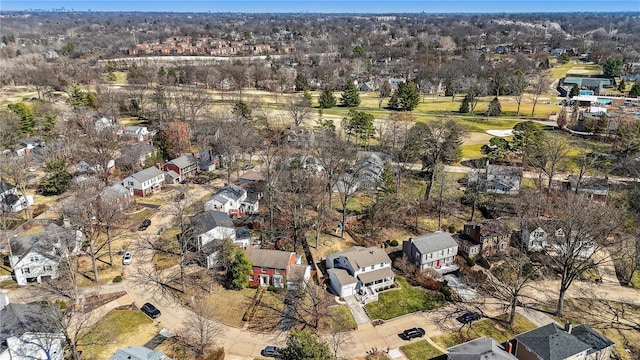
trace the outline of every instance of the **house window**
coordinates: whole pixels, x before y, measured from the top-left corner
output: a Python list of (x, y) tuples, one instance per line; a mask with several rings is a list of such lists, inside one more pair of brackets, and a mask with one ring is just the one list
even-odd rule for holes
[(261, 267), (261, 271), (262, 273), (266, 273), (267, 272), (267, 268), (265, 267)]
[(52, 271), (52, 269), (53, 269), (51, 265), (45, 265), (44, 268), (45, 271)]
[(253, 275), (249, 275), (249, 281), (253, 282), (254, 280), (254, 276)]
[(29, 259), (32, 263), (34, 261), (38, 261), (39, 259), (39, 257), (34, 255), (32, 257), (31, 255)]
[(275, 269), (274, 272), (274, 274), (280, 274), (280, 272), (281, 274), (280, 269)]
[(448, 248), (447, 250), (447, 254), (450, 254), (451, 252), (451, 248)]
[(466, 230), (466, 234), (469, 235), (470, 233), (470, 229), (468, 228), (466, 229), (464, 230)]
[(30, 269), (28, 268), (23, 268), (22, 270), (22, 274), (30, 274)]

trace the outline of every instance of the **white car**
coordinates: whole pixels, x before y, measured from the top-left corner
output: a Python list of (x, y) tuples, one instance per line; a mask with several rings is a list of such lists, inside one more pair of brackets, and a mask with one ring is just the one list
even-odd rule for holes
[(124, 254), (122, 261), (123, 265), (130, 265), (132, 262), (132, 253), (128, 251)]

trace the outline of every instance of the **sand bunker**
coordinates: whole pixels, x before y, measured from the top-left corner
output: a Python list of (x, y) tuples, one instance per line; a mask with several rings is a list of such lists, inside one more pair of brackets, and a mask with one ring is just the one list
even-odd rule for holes
[(487, 130), (486, 132), (491, 135), (499, 137), (505, 137), (512, 136), (513, 134), (513, 130), (511, 129), (507, 130)]

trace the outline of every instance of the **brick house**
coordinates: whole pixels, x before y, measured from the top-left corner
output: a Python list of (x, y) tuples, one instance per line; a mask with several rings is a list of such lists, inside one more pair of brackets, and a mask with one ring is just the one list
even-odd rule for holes
[(198, 169), (198, 162), (192, 155), (188, 154), (174, 159), (170, 161), (163, 165), (163, 170), (167, 172), (172, 171), (179, 175), (178, 180), (181, 181), (193, 177), (196, 173)]
[(290, 275), (292, 266), (296, 264), (296, 254), (292, 252), (273, 250), (248, 248), (246, 251), (247, 256), (251, 261), (253, 265), (252, 273), (249, 277), (249, 284), (253, 286), (267, 286), (271, 285), (277, 287), (286, 287), (286, 278)]
[(123, 186), (128, 189), (133, 189), (133, 195), (143, 197), (161, 191), (164, 181), (165, 175), (162, 171), (155, 167), (151, 167), (137, 172), (129, 176), (122, 181)]
[(483, 256), (484, 257), (504, 252), (510, 245), (512, 231), (502, 221), (495, 219), (491, 219), (464, 225), (464, 234), (460, 238), (461, 242), (460, 247), (469, 257)]

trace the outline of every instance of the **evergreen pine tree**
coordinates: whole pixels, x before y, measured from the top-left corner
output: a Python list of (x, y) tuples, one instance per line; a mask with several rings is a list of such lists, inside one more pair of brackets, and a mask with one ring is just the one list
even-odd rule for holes
[(577, 84), (574, 84), (569, 93), (569, 98), (577, 96), (580, 94), (580, 89)]
[(501, 105), (498, 98), (494, 96), (494, 99), (489, 103), (487, 113), (488, 116), (497, 116), (501, 115)]
[(459, 111), (461, 113), (468, 113), (470, 110), (470, 104), (472, 100), (470, 95), (465, 95), (460, 106)]
[(325, 87), (319, 98), (319, 107), (323, 109), (331, 108), (336, 106), (336, 98), (333, 94), (330, 88), (326, 87)]
[(341, 98), (341, 102), (343, 106), (348, 107), (355, 107), (359, 106), (361, 101), (359, 95), (358, 91), (352, 79), (348, 79), (346, 82), (345, 87), (342, 93)]

